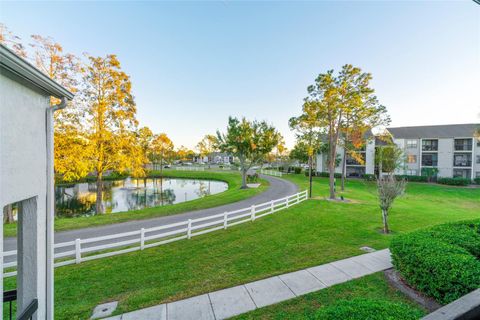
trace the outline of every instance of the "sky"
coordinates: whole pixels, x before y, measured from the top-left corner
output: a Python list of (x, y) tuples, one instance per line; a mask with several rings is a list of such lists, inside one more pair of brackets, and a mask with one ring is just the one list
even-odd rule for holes
[(375, 1), (335, 2), (313, 1), (304, 2), (242, 1), (112, 2), (10, 2), (0, 1), (0, 21), (26, 42), (32, 33), (51, 37), (62, 45), (66, 51), (80, 55), (85, 52), (95, 55), (117, 54), (125, 72), (131, 76), (140, 125), (150, 127), (155, 133), (166, 132), (177, 146), (184, 145), (191, 148), (206, 134), (225, 129), (229, 115), (267, 121), (280, 130), (290, 148), (296, 139), (288, 126), (288, 119), (301, 113), (301, 107), (308, 85), (312, 84), (317, 75), (331, 69), (338, 70), (347, 62), (373, 75), (372, 85), (381, 104), (385, 105), (392, 119), (391, 126), (405, 126), (480, 122), (480, 5), (470, 0), (460, 1)]

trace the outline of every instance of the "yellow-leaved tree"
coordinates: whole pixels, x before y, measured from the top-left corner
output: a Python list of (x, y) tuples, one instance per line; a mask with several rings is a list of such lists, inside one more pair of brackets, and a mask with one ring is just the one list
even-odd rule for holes
[[(217, 146), (218, 142), (216, 136), (207, 134), (202, 139), (197, 145), (196, 148), (198, 150), (200, 157), (207, 157), (212, 153), (218, 150), (216, 146)], [(211, 160), (212, 159), (208, 159), (208, 166), (210, 169)]]
[(136, 114), (136, 107), (131, 90), (131, 83), (130, 78), (121, 68), (120, 62), (115, 55), (108, 55), (104, 57), (98, 57), (88, 56), (88, 63), (84, 69), (83, 83), (85, 87), (81, 91), (82, 105), (87, 118), (86, 133), (90, 146), (89, 160), (96, 176), (96, 213), (103, 213), (102, 195), (103, 185), (102, 179), (105, 173), (112, 170), (123, 171), (129, 171), (136, 175), (141, 175), (143, 162), (141, 159), (142, 155), (135, 141), (134, 133), (137, 125)]
[(163, 166), (164, 162), (169, 161), (172, 159), (174, 152), (174, 145), (170, 138), (164, 133), (159, 134), (154, 136), (152, 143), (151, 149), (151, 153), (150, 158), (153, 164), (154, 170), (157, 164), (161, 165), (160, 166), (160, 172), (163, 173)]
[[(78, 180), (86, 176), (91, 170), (91, 164), (88, 160), (88, 156), (90, 152), (90, 145), (84, 131), (84, 122), (82, 119), (81, 111), (78, 107), (80, 97), (77, 95), (73, 101), (67, 103), (67, 107), (54, 113), (54, 162), (55, 172), (61, 175), (63, 181), (73, 181)], [(29, 44), (33, 50), (33, 60), (36, 67), (52, 79), (74, 93), (78, 92), (81, 81), (81, 73), (82, 69), (78, 57), (70, 53), (66, 53), (61, 45), (49, 37), (43, 37), (39, 35), (32, 35), (33, 42)], [(50, 101), (52, 106), (61, 102), (59, 99), (51, 97)]]

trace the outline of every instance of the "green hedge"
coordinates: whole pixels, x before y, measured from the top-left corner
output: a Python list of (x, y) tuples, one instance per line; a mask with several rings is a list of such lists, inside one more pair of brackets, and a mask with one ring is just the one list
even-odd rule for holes
[(395, 177), (402, 179), (404, 179), (410, 182), (428, 182), (428, 177), (426, 176), (408, 175), (398, 175)]
[(476, 178), (474, 180), (475, 184), (480, 185), (480, 177)]
[(436, 226), (431, 228), (397, 236), (392, 240), (390, 248), (394, 265), (407, 283), (418, 290), (444, 304), (451, 302), (468, 293), (480, 287), (480, 219), (476, 220), (460, 222)]
[(453, 178), (439, 178), (437, 179), (437, 183), (441, 184), (459, 186), (465, 186), (470, 184), (473, 182), (469, 179), (457, 177)]
[(374, 299), (356, 298), (351, 300), (341, 300), (331, 305), (319, 309), (312, 319), (319, 320), (373, 320), (415, 320), (421, 318), (423, 315), (422, 311), (418, 310), (407, 304), (398, 302), (393, 302), (386, 300)]

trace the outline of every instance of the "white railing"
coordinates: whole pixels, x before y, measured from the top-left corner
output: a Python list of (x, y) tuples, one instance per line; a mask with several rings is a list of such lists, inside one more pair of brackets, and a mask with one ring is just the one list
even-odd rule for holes
[(204, 171), (205, 169), (204, 167), (192, 166), (178, 166), (173, 168), (176, 170), (183, 171)]
[(265, 175), (269, 175), (278, 177), (282, 177), (283, 176), (282, 172), (273, 170), (269, 170), (261, 169), (260, 173)]
[[(55, 262), (55, 267), (64, 266), (121, 254), (157, 246), (184, 239), (188, 239), (203, 234), (227, 228), (241, 223), (250, 222), (299, 203), (309, 198), (306, 190), (293, 195), (237, 210), (194, 219), (189, 219), (181, 222), (150, 228), (143, 228), (139, 230), (116, 234), (58, 243), (54, 245), (54, 251), (61, 251), (54, 254)], [(4, 263), (4, 277), (15, 276), (17, 272), (13, 270), (17, 265), (16, 261)], [(17, 250), (2, 253), (4, 257), (16, 256)]]

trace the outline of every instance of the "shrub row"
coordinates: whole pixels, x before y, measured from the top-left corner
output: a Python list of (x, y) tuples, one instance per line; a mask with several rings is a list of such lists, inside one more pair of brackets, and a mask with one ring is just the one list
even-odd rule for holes
[(316, 320), (336, 320), (340, 319), (357, 320), (386, 320), (416, 320), (423, 316), (423, 312), (405, 303), (388, 301), (390, 300), (380, 299), (355, 298), (350, 300), (341, 300), (331, 305), (319, 309), (312, 318)]
[(431, 228), (397, 236), (392, 240), (390, 248), (394, 265), (407, 283), (418, 290), (444, 304), (451, 302), (468, 293), (480, 287), (480, 219), (460, 222), (436, 226)]
[(472, 180), (469, 179), (456, 177), (457, 178), (439, 178), (437, 179), (437, 183), (441, 184), (459, 186), (464, 186), (468, 185), (472, 183)]
[[(321, 177), (329, 177), (329, 173), (327, 172), (316, 172), (312, 171), (312, 176)], [(339, 173), (334, 173), (334, 177), (337, 178), (341, 178), (341, 174)], [(308, 176), (309, 174), (308, 170), (305, 171), (305, 176)]]

